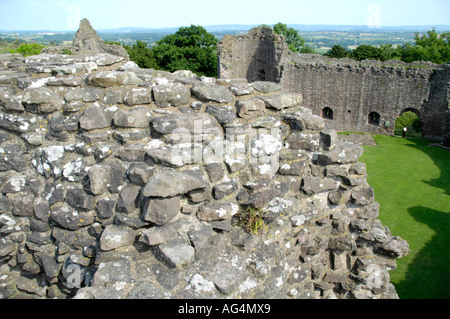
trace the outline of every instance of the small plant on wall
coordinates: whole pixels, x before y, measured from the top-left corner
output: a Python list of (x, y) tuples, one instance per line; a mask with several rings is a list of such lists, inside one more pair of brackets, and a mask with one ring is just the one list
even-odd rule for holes
[(238, 218), (237, 227), (241, 227), (251, 234), (256, 235), (261, 234), (269, 229), (268, 228), (264, 220), (264, 213), (262, 210), (250, 207), (248, 207), (244, 210), (237, 216)]

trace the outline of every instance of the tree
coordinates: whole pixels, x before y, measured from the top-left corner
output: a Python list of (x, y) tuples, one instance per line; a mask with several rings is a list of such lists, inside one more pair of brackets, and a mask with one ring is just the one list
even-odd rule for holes
[(399, 60), (401, 57), (399, 50), (395, 48), (394, 47), (392, 44), (383, 44), (385, 45), (380, 45), (381, 60), (383, 61), (394, 60)]
[(351, 52), (350, 50), (346, 49), (340, 45), (334, 45), (330, 50), (325, 53), (325, 56), (327, 56), (331, 58), (345, 58), (350, 56)]
[(306, 45), (305, 45), (301, 48), (300, 53), (309, 54), (316, 54), (316, 52), (313, 47)]
[(131, 61), (134, 61), (139, 67), (143, 68), (160, 69), (157, 63), (152, 50), (148, 46), (146, 42), (138, 40), (136, 43), (131, 46), (124, 45), (124, 46), (128, 53)]
[(351, 56), (354, 59), (359, 61), (366, 60), (381, 60), (382, 54), (381, 50), (378, 48), (373, 46), (367, 45), (361, 45), (352, 51)]
[(278, 34), (284, 35), (289, 49), (294, 52), (300, 52), (305, 43), (305, 40), (299, 35), (298, 31), (291, 27), (288, 28), (286, 24), (280, 22), (273, 26), (273, 28), (274, 32)]
[(40, 54), (43, 49), (45, 46), (40, 44), (32, 43), (25, 43), (23, 44), (22, 44), (15, 49), (11, 49), (10, 52), (11, 53), (19, 53), (26, 57), (27, 56), (36, 55)]
[(213, 77), (217, 76), (217, 40), (214, 35), (210, 34), (203, 27), (192, 25), (189, 27), (182, 27), (174, 34), (169, 35), (158, 41), (153, 49), (154, 58), (159, 67), (163, 69), (171, 72), (185, 69), (190, 70), (199, 75), (203, 75)]
[(406, 62), (423, 61), (429, 61), (440, 64), (441, 63), (450, 63), (450, 32), (445, 32), (439, 35), (434, 28), (426, 33), (428, 34), (421, 37), (417, 31), (415, 35), (415, 45), (407, 44), (403, 46), (399, 49), (402, 60)]

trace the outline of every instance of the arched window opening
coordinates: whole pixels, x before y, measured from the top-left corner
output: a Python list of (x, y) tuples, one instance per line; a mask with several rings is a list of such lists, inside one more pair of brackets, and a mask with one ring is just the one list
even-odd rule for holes
[(330, 108), (327, 107), (322, 110), (322, 118), (326, 119), (333, 120), (334, 114), (333, 110)]
[(381, 121), (381, 119), (380, 114), (379, 114), (376, 112), (371, 112), (368, 117), (368, 122), (369, 124), (379, 126)]

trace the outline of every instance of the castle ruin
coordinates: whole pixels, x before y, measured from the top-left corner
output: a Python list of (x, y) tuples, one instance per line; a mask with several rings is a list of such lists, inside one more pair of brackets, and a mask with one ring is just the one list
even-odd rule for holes
[[(286, 299), (309, 298), (399, 298), (389, 277), (389, 271), (396, 268), (396, 260), (409, 253), (408, 243), (390, 232), (378, 219), (380, 206), (367, 180), (366, 165), (358, 161), (363, 152), (361, 145), (340, 141), (335, 130), (327, 128), (328, 122), (316, 113), (315, 99), (333, 89), (319, 79), (315, 91), (298, 92), (302, 87), (285, 88), (299, 67), (324, 69), (320, 66), (284, 63), (287, 52), (277, 36), (264, 31), (265, 42), (258, 44), (256, 33), (252, 49), (258, 56), (238, 56), (247, 65), (240, 74), (236, 65), (228, 65), (229, 79), (199, 77), (189, 71), (166, 72), (140, 68), (125, 57), (105, 52), (82, 52), (72, 55), (46, 53), (28, 57), (15, 54), (0, 55), (0, 298), (100, 298), (104, 299), (221, 298), (279, 298)], [(236, 221), (245, 210), (260, 214), (268, 228), (257, 235), (246, 232)], [(360, 66), (341, 71), (361, 74)], [(221, 64), (225, 68), (225, 49), (221, 48)], [(337, 66), (326, 66), (339, 75)], [(425, 78), (416, 84), (427, 84)], [(334, 109), (337, 120), (340, 110)]]
[(319, 55), (293, 53), (288, 49), (282, 36), (276, 34), (268, 27), (259, 27), (252, 30), (246, 35), (224, 37), (219, 44), (219, 77), (228, 78), (245, 78), (250, 82), (258, 80), (273, 81), (281, 84), (285, 90), (302, 94), (304, 98), (303, 106), (324, 119), (327, 127), (340, 131), (365, 132), (384, 134), (393, 134), (396, 119), (407, 110), (418, 114), (423, 126), (423, 137), (450, 144), (449, 73), (450, 65), (439, 65), (428, 62), (406, 63), (399, 61), (357, 61), (349, 59), (334, 59)]

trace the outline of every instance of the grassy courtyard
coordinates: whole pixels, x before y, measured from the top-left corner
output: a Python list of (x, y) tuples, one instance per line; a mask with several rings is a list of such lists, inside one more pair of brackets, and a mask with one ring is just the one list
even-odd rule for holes
[(384, 225), (389, 227), (393, 236), (400, 236), (409, 243), (411, 251), (409, 255), (397, 261), (397, 270), (390, 272), (391, 281), (395, 286), (401, 299), (423, 299), (450, 298), (450, 277), (448, 268), (450, 264), (450, 151), (434, 146), (427, 146), (432, 142), (416, 138), (403, 138), (377, 135), (374, 138), (378, 146), (364, 146), (365, 151), (360, 160), (367, 163), (368, 181), (375, 191), (375, 198), (381, 204), (380, 213), (380, 219)]

